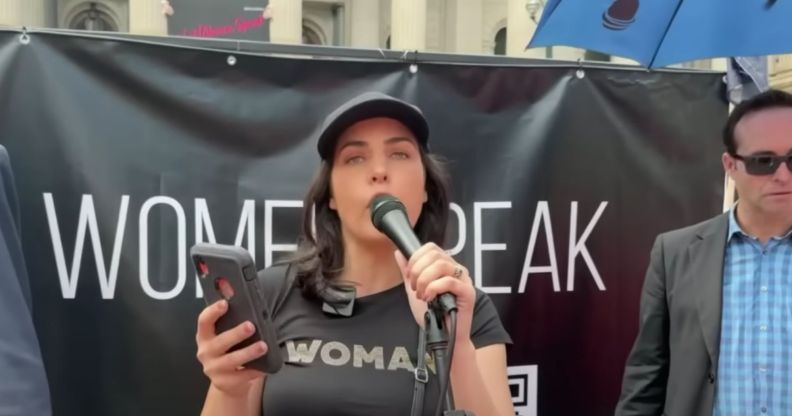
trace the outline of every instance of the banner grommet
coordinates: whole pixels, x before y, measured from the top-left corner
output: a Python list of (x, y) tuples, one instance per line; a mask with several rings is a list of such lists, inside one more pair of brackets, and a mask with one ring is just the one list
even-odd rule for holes
[(30, 36), (27, 32), (26, 26), (21, 29), (23, 30), (21, 36), (20, 34), (19, 40), (21, 44), (26, 45), (30, 43)]

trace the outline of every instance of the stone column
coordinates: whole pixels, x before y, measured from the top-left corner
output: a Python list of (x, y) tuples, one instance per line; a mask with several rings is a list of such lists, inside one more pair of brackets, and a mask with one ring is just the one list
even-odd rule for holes
[(615, 63), (629, 65), (639, 65), (638, 62), (631, 59), (612, 55), (610, 59), (610, 62)]
[(483, 23), (482, 19), (483, 13), (483, 4), (482, 0), (455, 0), (450, 3), (447, 10), (449, 27), (447, 33), (449, 40), (449, 49), (454, 52), (459, 53), (482, 54), (483, 41)]
[(421, 51), (426, 49), (426, 0), (392, 0), (391, 21), (391, 49), (396, 50), (417, 50)]
[(380, 4), (379, 0), (351, 0), (348, 11), (349, 17), (350, 41), (350, 46), (360, 48), (365, 48), (374, 49), (380, 47)]
[(23, 0), (0, 0), (0, 24), (12, 26), (23, 26)]
[(129, 33), (147, 35), (164, 36), (168, 35), (167, 19), (163, 11), (163, 3), (159, 0), (129, 0)]
[(536, 31), (537, 23), (532, 19), (534, 18), (538, 21), (541, 16), (542, 9), (537, 10), (532, 17), (532, 13), (527, 9), (527, 0), (508, 0), (507, 13), (507, 30), (506, 55), (511, 56), (538, 58), (546, 58), (546, 48), (542, 47), (541, 48), (525, 49)]
[(270, 0), (269, 4), (272, 10), (272, 18), (270, 22), (270, 41), (274, 43), (302, 44), (302, 0)]
[[(22, 24), (26, 26), (35, 27), (48, 27), (48, 16), (49, 6), (45, 0), (23, 0), (22, 16), (23, 20)], [(10, 0), (0, 0), (0, 2), (6, 2)]]

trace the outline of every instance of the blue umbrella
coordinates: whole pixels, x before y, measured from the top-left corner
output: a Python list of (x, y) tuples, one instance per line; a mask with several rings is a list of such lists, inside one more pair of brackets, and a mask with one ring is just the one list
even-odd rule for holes
[(661, 67), (671, 64), (699, 59), (718, 57), (766, 55), (792, 51), (792, 0), (549, 0), (529, 47), (561, 45), (577, 47), (634, 59), (646, 67)]

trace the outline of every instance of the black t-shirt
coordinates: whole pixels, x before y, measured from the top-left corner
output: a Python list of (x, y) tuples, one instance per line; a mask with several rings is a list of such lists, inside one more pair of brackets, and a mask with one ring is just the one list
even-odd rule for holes
[[(410, 414), (415, 380), (413, 371), (416, 363), (419, 328), (413, 316), (403, 284), (384, 291), (355, 299), (353, 316), (347, 317), (327, 315), (321, 309), (321, 303), (307, 298), (286, 278), (286, 266), (278, 266), (258, 273), (262, 296), (266, 299), (278, 336), (280, 351), (284, 359), (284, 365), (278, 373), (267, 376), (263, 396), (263, 416), (306, 416), (325, 415), (406, 416)], [(511, 342), (489, 297), (478, 289), (470, 338), (477, 348), (489, 345)], [(424, 415), (432, 415), (439, 393), (433, 362), (428, 359), (429, 381), (425, 388)], [(272, 353), (278, 351), (271, 347)]]

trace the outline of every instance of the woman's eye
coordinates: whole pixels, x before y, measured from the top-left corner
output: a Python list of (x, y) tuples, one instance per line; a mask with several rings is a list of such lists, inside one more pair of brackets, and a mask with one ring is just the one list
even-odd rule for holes
[(347, 164), (358, 164), (363, 162), (364, 160), (364, 158), (363, 157), (358, 155), (359, 156), (352, 156), (347, 158), (345, 162)]
[(396, 152), (392, 153), (391, 157), (395, 159), (408, 159), (409, 157), (409, 155), (405, 152)]

